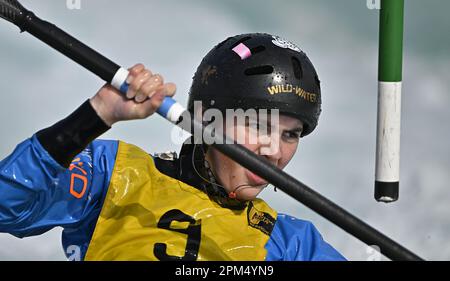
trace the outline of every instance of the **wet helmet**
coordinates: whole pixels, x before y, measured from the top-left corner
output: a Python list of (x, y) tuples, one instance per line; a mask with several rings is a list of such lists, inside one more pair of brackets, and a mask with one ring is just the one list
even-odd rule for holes
[(228, 38), (213, 48), (202, 61), (194, 76), (188, 99), (188, 109), (192, 113), (194, 109), (194, 101), (201, 101), (204, 108), (214, 108), (224, 111), (228, 109), (278, 109), (280, 113), (299, 119), (305, 125), (301, 136), (306, 136), (314, 130), (317, 125), (319, 116), (321, 112), (321, 100), (320, 83), (314, 67), (304, 52), (294, 44), (276, 36), (260, 33), (244, 34)]

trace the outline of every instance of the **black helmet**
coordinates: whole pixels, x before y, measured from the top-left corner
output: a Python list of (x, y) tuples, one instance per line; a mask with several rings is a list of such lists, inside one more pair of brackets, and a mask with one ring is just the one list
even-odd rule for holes
[(201, 101), (203, 106), (207, 108), (215, 108), (221, 110), (241, 108), (245, 110), (250, 109), (279, 109), (280, 114), (285, 114), (301, 120), (305, 126), (301, 136), (306, 136), (314, 130), (317, 125), (319, 116), (321, 112), (321, 105), (320, 82), (313, 65), (305, 54), (294, 44), (273, 35), (258, 33), (231, 36), (213, 48), (202, 61), (194, 75), (188, 101), (188, 109), (192, 114), (194, 109), (194, 101)]

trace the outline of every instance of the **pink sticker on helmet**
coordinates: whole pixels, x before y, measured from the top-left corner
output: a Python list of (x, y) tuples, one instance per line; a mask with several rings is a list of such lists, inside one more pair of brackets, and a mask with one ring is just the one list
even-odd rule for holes
[(247, 46), (242, 43), (240, 43), (240, 44), (233, 48), (232, 50), (241, 57), (241, 60), (243, 60), (251, 56), (251, 51)]

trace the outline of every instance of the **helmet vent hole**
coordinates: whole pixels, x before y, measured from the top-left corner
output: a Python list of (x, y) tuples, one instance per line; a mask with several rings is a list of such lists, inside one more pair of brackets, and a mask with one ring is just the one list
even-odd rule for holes
[(220, 43), (214, 48), (218, 49), (221, 48), (223, 45), (232, 39), (231, 37), (230, 37), (226, 39)]
[(294, 74), (295, 77), (300, 80), (303, 76), (303, 72), (300, 61), (297, 58), (293, 57), (292, 58), (292, 62), (293, 66)]
[(251, 49), (251, 53), (254, 54), (259, 53), (265, 51), (266, 48), (263, 46), (258, 46), (256, 47)]
[(249, 36), (245, 37), (244, 37), (239, 40), (233, 44), (230, 48), (231, 49), (235, 48), (236, 46), (252, 38)]
[(246, 69), (244, 73), (246, 74), (244, 75), (251, 76), (256, 75), (269, 74), (273, 73), (274, 69), (272, 66), (268, 65), (263, 65), (265, 66), (259, 66), (251, 68)]

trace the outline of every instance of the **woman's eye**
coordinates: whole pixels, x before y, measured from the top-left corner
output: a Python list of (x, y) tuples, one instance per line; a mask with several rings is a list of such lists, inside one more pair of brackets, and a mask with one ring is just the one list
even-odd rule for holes
[(300, 140), (300, 133), (298, 132), (287, 131), (283, 133), (283, 136), (289, 140), (294, 141), (298, 140), (299, 138)]

